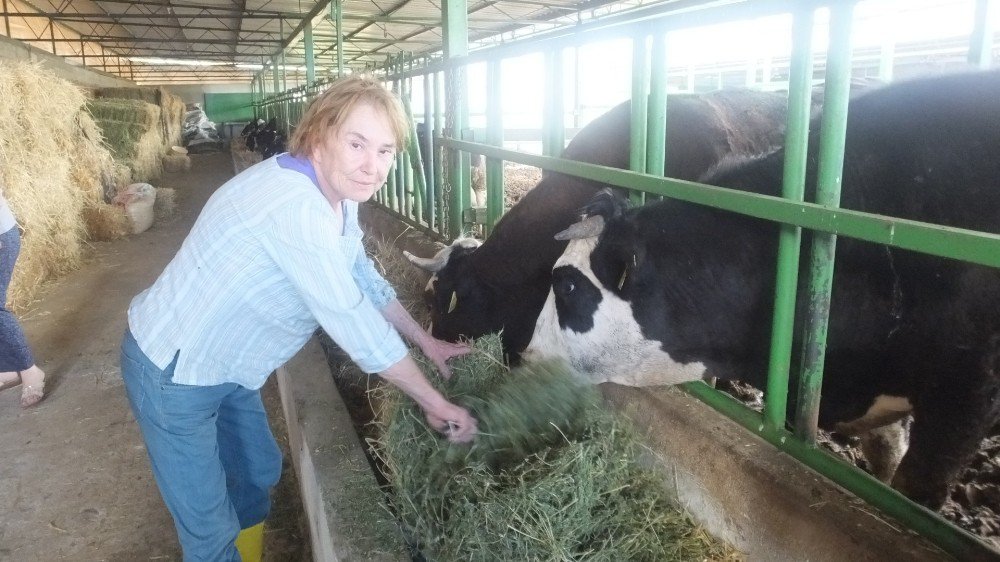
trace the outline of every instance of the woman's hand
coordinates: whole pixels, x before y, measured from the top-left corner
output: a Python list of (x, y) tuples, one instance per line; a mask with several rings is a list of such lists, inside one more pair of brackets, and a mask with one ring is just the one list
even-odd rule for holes
[(449, 359), (469, 353), (472, 349), (468, 344), (462, 343), (453, 343), (437, 339), (427, 334), (427, 336), (421, 340), (420, 344), (421, 350), (427, 358), (431, 360), (436, 367), (443, 378), (448, 379), (451, 375), (451, 371), (450, 366), (446, 363)]
[(434, 409), (425, 410), (426, 419), (431, 427), (445, 435), (452, 443), (466, 443), (473, 440), (477, 432), (477, 421), (466, 409), (449, 402), (446, 402)]

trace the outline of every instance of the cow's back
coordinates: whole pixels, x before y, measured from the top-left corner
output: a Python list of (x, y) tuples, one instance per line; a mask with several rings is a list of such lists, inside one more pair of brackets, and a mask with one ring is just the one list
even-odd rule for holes
[[(465, 260), (463, 275), (471, 276), (493, 293), (496, 301), (492, 311), (498, 318), (484, 318), (483, 326), (503, 326), (505, 348), (519, 352), (526, 347), (549, 288), (552, 266), (567, 245), (553, 236), (577, 220), (579, 210), (604, 184), (559, 173), (546, 173), (541, 181), (501, 218), (488, 239)], [(697, 94), (669, 95), (667, 113), (666, 176), (695, 181), (725, 157), (734, 154), (748, 156), (773, 150), (783, 140), (785, 100), (782, 94), (736, 90)], [(622, 169), (629, 169), (631, 118), (631, 102), (623, 102), (585, 126), (571, 141), (562, 154), (563, 158)], [(435, 324), (450, 321), (445, 314)], [(487, 332), (464, 334), (474, 338)], [(441, 333), (448, 331), (442, 324)]]

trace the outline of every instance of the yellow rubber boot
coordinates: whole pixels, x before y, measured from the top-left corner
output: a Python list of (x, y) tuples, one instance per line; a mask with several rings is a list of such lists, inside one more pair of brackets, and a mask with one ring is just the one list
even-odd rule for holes
[(243, 562), (261, 562), (263, 550), (263, 522), (251, 527), (241, 530), (235, 542), (235, 546), (239, 552)]

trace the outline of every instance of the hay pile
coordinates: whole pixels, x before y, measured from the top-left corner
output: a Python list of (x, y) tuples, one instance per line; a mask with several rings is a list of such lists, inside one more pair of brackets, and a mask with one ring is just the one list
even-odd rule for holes
[(172, 94), (161, 87), (116, 87), (114, 88), (103, 88), (95, 90), (94, 95), (98, 98), (137, 100), (157, 106), (160, 110), (161, 132), (164, 146), (181, 145), (181, 138), (182, 124), (185, 112), (185, 104), (181, 98)]
[(630, 429), (614, 415), (602, 409), (594, 389), (578, 385), (565, 367), (550, 365), (508, 371), (503, 362), (499, 336), (478, 339), (474, 353), (455, 361), (453, 379), (439, 384), (446, 397), (471, 409), (479, 420), (480, 433), (473, 445), (452, 445), (428, 427), (420, 409), (388, 385), (380, 388), (386, 408), (374, 450), (383, 462), (394, 493), (391, 503), (415, 547), (429, 560), (736, 560), (739, 554), (706, 534), (668, 501), (661, 479), (638, 463), (640, 444)]
[(131, 170), (133, 182), (149, 182), (159, 177), (162, 172), (161, 157), (167, 148), (164, 142), (160, 107), (137, 99), (102, 99), (88, 100), (87, 107), (101, 129), (104, 138), (116, 160), (127, 166)]
[(230, 145), (231, 154), (233, 162), (234, 174), (238, 174), (244, 170), (260, 162), (263, 159), (260, 153), (250, 150), (246, 145), (246, 140), (242, 135), (232, 138)]
[(84, 241), (89, 238), (112, 239), (124, 235), (127, 221), (122, 211), (105, 204), (105, 194), (115, 189), (122, 176), (121, 169), (115, 167), (110, 154), (104, 147), (99, 128), (83, 109), (86, 99), (80, 89), (37, 65), (2, 62), (0, 68), (0, 135), (0, 186), (23, 230), (22, 248), (8, 294), (8, 302), (14, 310), (24, 310), (43, 281), (76, 268), (80, 261)]

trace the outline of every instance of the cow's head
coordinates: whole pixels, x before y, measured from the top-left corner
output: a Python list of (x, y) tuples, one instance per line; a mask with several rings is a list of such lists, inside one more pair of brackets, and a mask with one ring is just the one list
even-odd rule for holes
[(494, 301), (491, 290), (482, 283), (473, 268), (474, 262), (470, 259), (481, 243), (473, 238), (458, 238), (449, 246), (442, 248), (433, 258), (421, 258), (407, 252), (403, 252), (407, 259), (416, 266), (432, 274), (425, 290), (425, 300), (431, 315), (433, 336), (455, 342), (461, 337), (476, 337), (499, 330), (501, 326), (490, 326), (488, 320), (496, 316), (492, 311)]
[(592, 383), (613, 382), (634, 386), (673, 384), (702, 378), (706, 367), (700, 362), (680, 363), (661, 348), (661, 342), (646, 336), (644, 326), (652, 318), (662, 321), (655, 311), (635, 309), (634, 297), (656, 272), (646, 258), (647, 243), (656, 243), (640, 231), (626, 212), (624, 200), (604, 189), (587, 205), (581, 221), (556, 235), (558, 239), (569, 240), (568, 247), (553, 267), (551, 290), (536, 324), (532, 339), (523, 356), (525, 361), (548, 359), (564, 359), (579, 374)]

